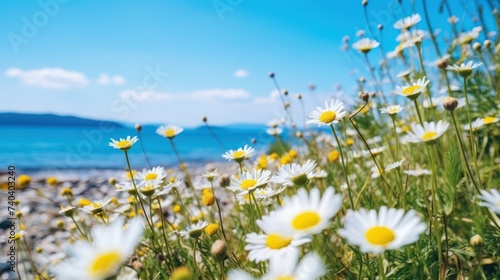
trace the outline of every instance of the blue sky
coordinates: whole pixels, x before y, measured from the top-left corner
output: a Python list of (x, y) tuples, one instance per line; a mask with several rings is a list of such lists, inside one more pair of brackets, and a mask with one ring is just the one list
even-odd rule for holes
[[(274, 87), (267, 73), (274, 71), (281, 86), (294, 94), (302, 92), (308, 111), (325, 97), (333, 95), (349, 101), (356, 93), (353, 87), (357, 78), (368, 74), (358, 55), (346, 54), (341, 49), (343, 35), (349, 35), (354, 43), (356, 30), (367, 29), (360, 1), (273, 1), (251, 0), (179, 1), (146, 1), (118, 0), (100, 1), (52, 0), (30, 1), (5, 0), (0, 3), (0, 95), (4, 101), (0, 105), (0, 111), (55, 113), (128, 122), (171, 123), (187, 126), (200, 124), (201, 116), (206, 115), (213, 124), (241, 123), (264, 123), (272, 118), (280, 103), (273, 91)], [(371, 1), (368, 6), (368, 12), (374, 28), (380, 22), (384, 23), (383, 44), (387, 51), (396, 47), (395, 37), (399, 32), (391, 27), (395, 20), (410, 14), (411, 8), (408, 2), (403, 9), (391, 1)], [(441, 38), (450, 37), (447, 13), (439, 14), (435, 1), (428, 1), (434, 28), (442, 28)], [(474, 26), (460, 1), (454, 1), (453, 13), (461, 19), (459, 27), (468, 30)], [(313, 98), (307, 89), (310, 83), (315, 83), (317, 97)], [(433, 56), (430, 43), (426, 43), (427, 59), (432, 60)], [(371, 54), (372, 62), (381, 58), (378, 50)], [(474, 1), (464, 1), (472, 11)], [(423, 20), (418, 28), (427, 29)], [(417, 5), (414, 10), (421, 13), (421, 8)], [(336, 84), (343, 84), (340, 91)]]

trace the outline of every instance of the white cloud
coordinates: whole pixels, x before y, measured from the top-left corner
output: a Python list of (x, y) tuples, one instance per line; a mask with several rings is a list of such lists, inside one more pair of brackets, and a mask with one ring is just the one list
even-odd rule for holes
[(196, 90), (191, 92), (183, 93), (155, 92), (157, 91), (137, 91), (130, 89), (123, 90), (119, 95), (121, 99), (128, 99), (132, 98), (136, 101), (157, 100), (176, 100), (199, 101), (225, 100), (226, 101), (248, 100), (252, 97), (248, 92), (243, 89), (233, 89), (231, 88), (225, 89), (218, 88), (216, 89)]
[(116, 85), (121, 85), (125, 83), (125, 80), (123, 76), (118, 75), (114, 75), (112, 76), (106, 73), (101, 73), (98, 78), (97, 80), (98, 84), (103, 85), (107, 85), (111, 84)]
[(268, 96), (264, 97), (258, 97), (254, 99), (254, 101), (255, 103), (264, 104), (274, 103), (278, 101), (279, 101), (279, 96), (280, 94), (278, 90), (274, 90), (270, 92)]
[(243, 69), (238, 69), (236, 72), (235, 70), (234, 77), (239, 78), (244, 78), (248, 76), (249, 74), (249, 72), (247, 70)]
[(18, 68), (8, 68), (5, 73), (7, 77), (19, 79), (24, 85), (35, 86), (48, 89), (66, 89), (74, 87), (82, 87), (90, 83), (85, 74), (76, 71), (72, 71), (60, 68), (45, 68), (29, 70), (25, 70)]

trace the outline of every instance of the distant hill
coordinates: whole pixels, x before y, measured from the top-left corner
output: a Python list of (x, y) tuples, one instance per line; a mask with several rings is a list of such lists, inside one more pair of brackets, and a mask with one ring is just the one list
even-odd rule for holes
[(95, 120), (82, 118), (71, 116), (63, 116), (52, 114), (35, 114), (13, 113), (0, 113), (0, 126), (54, 126), (77, 127), (97, 127), (101, 126), (104, 121), (108, 125), (112, 125), (116, 127), (125, 127), (121, 124), (116, 122), (100, 120)]

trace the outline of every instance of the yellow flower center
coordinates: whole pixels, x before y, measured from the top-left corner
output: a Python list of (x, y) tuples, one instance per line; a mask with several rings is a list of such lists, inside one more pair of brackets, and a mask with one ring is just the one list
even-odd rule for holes
[(120, 148), (126, 148), (131, 146), (131, 141), (127, 140), (120, 140), (122, 141), (118, 141), (116, 144), (117, 147)]
[(365, 53), (370, 51), (372, 49), (371, 46), (367, 45), (365, 46), (358, 47), (360, 48), (358, 49), (362, 52), (366, 52)]
[(490, 124), (496, 121), (496, 118), (494, 117), (486, 117), (482, 119), (484, 124)]
[(93, 208), (98, 208), (102, 207), (103, 204), (99, 202), (92, 202), (91, 205)]
[[(130, 172), (126, 172), (125, 175), (126, 178), (130, 180), (132, 179)], [(135, 175), (137, 172), (138, 171), (132, 170), (132, 175), (136, 176)]]
[(412, 85), (414, 86), (409, 86), (403, 89), (402, 92), (405, 96), (410, 95), (412, 95), (416, 93), (420, 92), (421, 86), (417, 85)]
[(276, 280), (295, 280), (295, 277), (291, 276), (278, 276), (278, 277), (274, 279)]
[(430, 132), (426, 132), (423, 136), (422, 134), (422, 140), (426, 141), (434, 139), (437, 134), (438, 134), (437, 132), (429, 131)]
[(389, 110), (389, 114), (395, 114), (399, 112), (399, 108), (390, 108)]
[(376, 226), (371, 228), (366, 232), (365, 236), (367, 240), (370, 244), (382, 246), (384, 247), (390, 244), (395, 238), (396, 237), (394, 232), (390, 229), (386, 227), (382, 226)]
[(305, 211), (307, 212), (303, 212), (298, 215), (293, 219), (292, 224), (293, 228), (297, 230), (305, 230), (310, 228), (316, 225), (320, 222), (321, 219), (319, 215), (315, 212), (309, 211)]
[(145, 176), (145, 180), (154, 180), (159, 176), (155, 173), (149, 173)]
[(258, 182), (252, 179), (247, 179), (243, 181), (242, 181), (240, 185), (242, 189), (246, 190), (250, 188), (253, 188), (256, 184)]
[(323, 122), (324, 123), (330, 123), (334, 121), (336, 117), (336, 113), (332, 111), (324, 111), (319, 117), (319, 121)]
[(165, 136), (169, 138), (171, 138), (175, 136), (176, 135), (176, 131), (173, 129), (167, 129), (165, 132)]
[(117, 269), (121, 266), (122, 260), (120, 253), (116, 251), (112, 251), (110, 252), (105, 252), (97, 256), (92, 263), (90, 267), (90, 274), (94, 276), (105, 276), (103, 277), (109, 276), (113, 273), (115, 273)]
[(283, 248), (287, 246), (291, 243), (292, 239), (283, 237), (281, 235), (277, 234), (269, 234), (266, 240), (266, 244), (269, 248), (274, 249), (279, 249)]
[(240, 150), (233, 152), (233, 158), (241, 158), (245, 155), (244, 151)]

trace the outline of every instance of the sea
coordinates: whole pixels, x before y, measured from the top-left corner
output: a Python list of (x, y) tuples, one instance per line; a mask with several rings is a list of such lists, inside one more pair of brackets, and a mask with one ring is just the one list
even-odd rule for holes
[[(140, 134), (132, 127), (109, 128), (95, 127), (53, 127), (31, 126), (0, 126), (0, 162), (5, 170), (10, 166), (15, 166), (16, 170), (27, 172), (46, 170), (60, 170), (119, 169), (127, 168), (124, 152), (109, 146), (110, 138), (118, 139), (130, 136), (138, 136), (139, 140), (129, 151), (129, 155), (132, 168), (137, 169), (146, 168), (148, 164), (142, 148), (153, 166), (175, 166), (179, 163), (169, 140), (155, 133), (158, 126), (144, 126)], [(273, 137), (266, 134), (264, 126), (235, 126), (228, 127), (215, 127), (210, 130), (205, 126), (194, 128), (188, 128), (173, 139), (175, 145), (182, 160), (189, 164), (203, 164), (211, 162), (224, 161), (221, 154), (230, 149), (236, 149), (245, 145), (250, 145), (260, 152), (265, 151), (273, 141)], [(222, 147), (214, 137), (211, 131), (220, 139)]]

